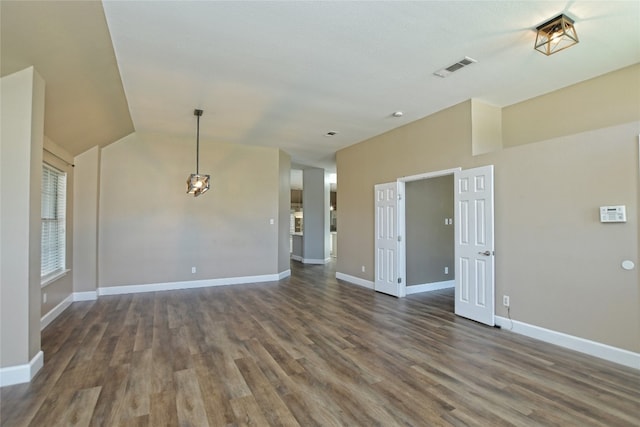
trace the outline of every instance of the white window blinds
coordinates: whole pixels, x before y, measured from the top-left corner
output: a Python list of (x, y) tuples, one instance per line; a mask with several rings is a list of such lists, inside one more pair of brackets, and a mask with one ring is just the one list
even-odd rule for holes
[(65, 231), (66, 195), (66, 174), (46, 164), (43, 165), (42, 182), (42, 191), (41, 195), (42, 199), (41, 210), (42, 229), (41, 240), (41, 277), (44, 278), (58, 273), (64, 271), (65, 267), (65, 247), (66, 235)]

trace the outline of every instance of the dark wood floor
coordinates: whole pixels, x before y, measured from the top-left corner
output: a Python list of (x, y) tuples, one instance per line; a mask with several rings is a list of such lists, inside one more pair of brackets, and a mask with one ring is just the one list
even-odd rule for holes
[(303, 266), (294, 262), (292, 277), (275, 283), (102, 297), (97, 301), (75, 303), (43, 331), (42, 344), (46, 364), (30, 384), (1, 388), (1, 426), (245, 426), (394, 426), (505, 425), (528, 426), (636, 426), (640, 425), (640, 372), (453, 316), (453, 295), (449, 289), (397, 299), (336, 280), (330, 266)]

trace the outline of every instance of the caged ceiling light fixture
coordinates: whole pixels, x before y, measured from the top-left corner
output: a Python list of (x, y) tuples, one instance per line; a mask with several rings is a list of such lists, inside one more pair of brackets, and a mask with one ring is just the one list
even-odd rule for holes
[(196, 149), (196, 173), (190, 175), (187, 181), (187, 193), (192, 194), (196, 197), (208, 191), (210, 187), (210, 175), (199, 175), (199, 138), (200, 118), (203, 114), (203, 110), (195, 109), (194, 114), (197, 118), (197, 131), (196, 140), (197, 144)]
[(574, 25), (574, 20), (563, 14), (560, 15), (542, 24), (536, 28), (537, 34), (534, 49), (548, 56), (574, 45), (579, 42), (577, 34)]

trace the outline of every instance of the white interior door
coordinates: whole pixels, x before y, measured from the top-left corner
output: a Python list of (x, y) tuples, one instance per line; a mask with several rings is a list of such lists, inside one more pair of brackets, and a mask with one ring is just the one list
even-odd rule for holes
[(375, 185), (375, 273), (374, 288), (376, 291), (400, 297), (399, 284), (400, 277), (398, 273), (398, 190), (399, 182), (382, 184)]
[(493, 191), (493, 165), (459, 171), (454, 173), (455, 189), (454, 202), (455, 208), (455, 314), (492, 326), (494, 325), (494, 307), (495, 303), (494, 292), (494, 214)]

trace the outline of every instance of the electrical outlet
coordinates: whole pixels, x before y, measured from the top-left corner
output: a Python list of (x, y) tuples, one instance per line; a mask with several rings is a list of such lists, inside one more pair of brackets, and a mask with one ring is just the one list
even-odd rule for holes
[(510, 297), (507, 295), (503, 295), (503, 306), (508, 307), (510, 307)]
[(449, 269), (448, 267), (444, 267), (444, 274), (449, 274)]
[(196, 273), (196, 268), (194, 265), (191, 270), (191, 273), (194, 274)]
[(365, 267), (366, 266), (362, 265), (361, 270), (364, 274), (365, 271)]
[(43, 293), (43, 303), (46, 303), (47, 301), (47, 293), (45, 293), (47, 292)]

